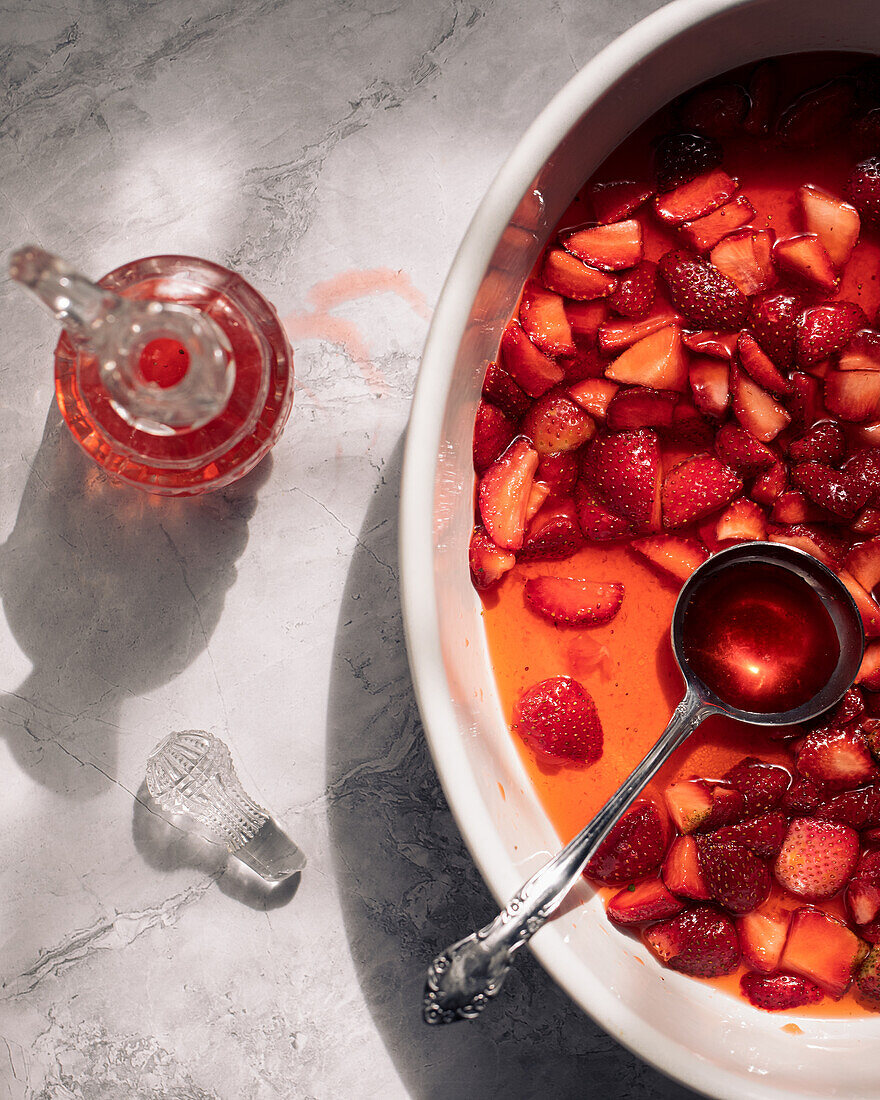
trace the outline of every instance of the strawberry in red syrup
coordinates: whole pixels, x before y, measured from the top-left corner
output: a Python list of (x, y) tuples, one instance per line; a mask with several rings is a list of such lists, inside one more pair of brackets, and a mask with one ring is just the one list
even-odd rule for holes
[(579, 682), (567, 677), (555, 677), (543, 681), (528, 689), (520, 698), (514, 710), (512, 729), (520, 735), (526, 743), (557, 763), (588, 767), (602, 755), (603, 741), (602, 727), (593, 699)]

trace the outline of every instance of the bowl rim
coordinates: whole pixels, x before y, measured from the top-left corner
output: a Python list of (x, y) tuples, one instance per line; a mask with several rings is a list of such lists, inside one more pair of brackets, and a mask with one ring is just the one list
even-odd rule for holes
[[(430, 751), (451, 812), (480, 873), (499, 905), (504, 904), (522, 879), (480, 794), (468, 761), (446, 679), (441, 647), (434, 569), (433, 519), (436, 463), (441, 441), (441, 421), (469, 313), (502, 232), (540, 169), (582, 114), (640, 62), (676, 37), (724, 12), (761, 4), (764, 0), (673, 0), (630, 27), (601, 50), (556, 93), (523, 134), (497, 174), (475, 212), (444, 282), (428, 333), (413, 396), (404, 449), (398, 522), (401, 602), (405, 636), (414, 689)], [(540, 963), (571, 1000), (629, 1050), (676, 1081), (719, 1100), (790, 1100), (797, 1095), (765, 1078), (752, 1083), (681, 1044), (671, 1043), (591, 974), (550, 925), (529, 944)]]

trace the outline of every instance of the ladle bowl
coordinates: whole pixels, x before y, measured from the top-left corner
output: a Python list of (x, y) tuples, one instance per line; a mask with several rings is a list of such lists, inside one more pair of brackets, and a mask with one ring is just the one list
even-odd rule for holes
[[(742, 722), (769, 727), (787, 726), (814, 719), (835, 705), (854, 681), (863, 657), (864, 636), (861, 618), (853, 598), (839, 577), (808, 553), (784, 544), (752, 541), (723, 550), (704, 562), (684, 584), (674, 608), (671, 626), (672, 650), (685, 682), (684, 696), (654, 746), (584, 829), (522, 886), (491, 923), (449, 947), (429, 966), (423, 1005), (424, 1019), (433, 1025), (477, 1016), (500, 989), (515, 954), (548, 920), (582, 873), (606, 836), (669, 756), (709, 715), (722, 714)], [(692, 613), (711, 614), (718, 609), (701, 602), (707, 593), (721, 593), (725, 578), (743, 585), (752, 573), (756, 582), (766, 580), (769, 568), (789, 588), (803, 586), (802, 605), (818, 612), (829, 633), (822, 651), (832, 657), (828, 673), (801, 702), (781, 710), (740, 708), (721, 696), (718, 683), (710, 684), (705, 671), (698, 671), (693, 641), (703, 623)], [(807, 664), (815, 657), (803, 646), (804, 636), (791, 638), (791, 644)], [(815, 676), (815, 668), (806, 668), (806, 677)]]

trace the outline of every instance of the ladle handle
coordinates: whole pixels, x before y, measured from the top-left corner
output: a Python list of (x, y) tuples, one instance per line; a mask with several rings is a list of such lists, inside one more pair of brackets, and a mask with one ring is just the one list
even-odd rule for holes
[(669, 756), (705, 718), (718, 710), (688, 688), (684, 698), (673, 713), (665, 730), (652, 748), (617, 791), (578, 835), (526, 882), (490, 924), (452, 945), (434, 959), (429, 968), (423, 1003), (423, 1017), (429, 1025), (476, 1017), (498, 992), (509, 969), (514, 955), (548, 920), (576, 882), (602, 842), (636, 797)]

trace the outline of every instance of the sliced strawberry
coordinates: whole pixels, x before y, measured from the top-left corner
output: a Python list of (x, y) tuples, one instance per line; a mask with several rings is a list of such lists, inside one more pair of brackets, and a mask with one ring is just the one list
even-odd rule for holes
[(858, 211), (854, 207), (821, 188), (808, 184), (801, 187), (798, 192), (805, 228), (808, 233), (816, 235), (835, 267), (839, 269), (845, 265), (858, 241), (860, 230), (860, 219)]
[(615, 514), (643, 528), (659, 527), (659, 517), (656, 513), (656, 490), (660, 472), (660, 453), (656, 433), (647, 429), (595, 437), (585, 455), (584, 471), (598, 491), (601, 498)]
[(639, 385), (659, 390), (684, 391), (687, 385), (688, 373), (688, 358), (682, 346), (680, 329), (675, 325), (670, 325), (640, 340), (628, 348), (605, 369), (606, 377), (621, 383)]
[[(775, 272), (772, 262), (772, 251), (773, 237), (768, 230), (745, 230), (728, 235), (711, 249), (710, 261), (745, 295), (750, 296), (767, 290), (775, 280)], [(722, 211), (729, 208), (723, 206)]]
[(606, 911), (609, 919), (618, 924), (627, 925), (668, 918), (680, 912), (683, 908), (683, 904), (669, 892), (660, 879), (654, 878), (627, 887), (616, 894), (607, 902)]
[(711, 138), (700, 134), (686, 133), (672, 133), (663, 137), (656, 145), (654, 156), (654, 166), (658, 187), (662, 192), (667, 192), (712, 170), (721, 163), (723, 151), (719, 143)]
[(840, 353), (837, 363), (838, 369), (845, 371), (854, 370), (880, 371), (880, 334), (872, 329), (864, 328), (855, 332), (847, 345)]
[(697, 977), (715, 977), (734, 972), (739, 963), (740, 953), (735, 927), (729, 918), (707, 906), (700, 906), (653, 925), (644, 934), (647, 944), (661, 962), (672, 969)]
[(752, 969), (764, 974), (771, 973), (778, 968), (789, 926), (789, 912), (771, 902), (742, 916), (736, 921), (736, 925), (744, 963)]
[(668, 326), (679, 324), (682, 319), (679, 314), (672, 310), (663, 310), (643, 320), (635, 321), (604, 321), (598, 331), (598, 343), (602, 352), (610, 354), (627, 348), (646, 337)]
[(663, 482), (661, 493), (663, 528), (670, 529), (699, 520), (727, 504), (742, 491), (742, 482), (733, 471), (712, 455), (700, 454), (689, 457), (670, 470)]
[(880, 999), (880, 948), (875, 944), (864, 959), (859, 965), (856, 974), (856, 982), (862, 994), (874, 1000)]
[(735, 351), (738, 334), (732, 333), (726, 334), (704, 330), (683, 332), (682, 341), (688, 349), (696, 354), (726, 361), (731, 359)]
[(847, 196), (865, 221), (873, 225), (880, 225), (880, 156), (875, 155), (867, 158), (856, 165), (850, 175), (845, 188)]
[(827, 291), (832, 291), (837, 287), (838, 276), (829, 256), (816, 234), (806, 233), (775, 241), (773, 252), (774, 262), (780, 270), (809, 284), (813, 284)]
[(569, 301), (565, 303), (564, 309), (573, 335), (591, 342), (595, 340), (600, 326), (607, 316), (607, 304), (603, 301)]
[(568, 387), (567, 392), (569, 397), (595, 419), (602, 421), (606, 418), (608, 406), (619, 388), (618, 384), (604, 378), (596, 378), (583, 380)]
[(685, 780), (672, 783), (664, 791), (664, 797), (670, 816), (678, 831), (683, 834), (713, 830), (734, 822), (743, 816), (744, 800), (739, 791), (703, 780)]
[(744, 326), (748, 312), (748, 300), (732, 282), (710, 263), (684, 250), (668, 251), (661, 259), (658, 266), (659, 274), (666, 284), (675, 307), (693, 324), (701, 328), (735, 330)]
[(847, 421), (862, 421), (874, 418), (880, 415), (880, 373), (873, 371), (848, 371), (831, 371), (825, 379), (824, 388), (824, 402), (829, 412)]
[(797, 753), (797, 769), (804, 775), (832, 790), (849, 790), (870, 782), (877, 775), (873, 759), (864, 739), (858, 731), (851, 726), (844, 729), (822, 729), (811, 732), (802, 742)]
[(526, 511), (526, 522), (527, 526), (539, 511), (550, 495), (550, 487), (536, 479), (533, 480)]
[(566, 316), (562, 296), (531, 280), (524, 288), (519, 313), (519, 317), (522, 328), (538, 349), (546, 355), (551, 357), (573, 355), (576, 349), (573, 340), (570, 325)]
[(835, 821), (806, 818), (796, 818), (790, 823), (788, 832), (774, 864), (774, 873), (780, 885), (796, 896), (811, 900), (817, 900), (831, 897), (843, 887), (850, 877), (858, 859), (859, 847), (858, 834), (849, 826)]
[(740, 498), (732, 503), (720, 516), (715, 527), (715, 538), (720, 544), (732, 541), (762, 541), (767, 537), (766, 518), (762, 509), (751, 500)]
[(639, 386), (619, 390), (608, 405), (606, 420), (608, 428), (613, 431), (651, 427), (668, 428), (672, 425), (674, 408), (678, 400), (677, 394), (664, 390), (649, 389)]
[(482, 397), (488, 402), (497, 406), (508, 416), (513, 420), (518, 420), (527, 410), (531, 403), (527, 394), (522, 390), (508, 373), (494, 363), (488, 363), (482, 389)]
[(671, 535), (657, 535), (632, 542), (631, 548), (682, 584), (709, 556), (707, 550), (698, 540)]
[(880, 509), (869, 507), (862, 510), (857, 518), (851, 525), (852, 531), (862, 537), (875, 536), (880, 534)]
[(772, 859), (778, 854), (787, 833), (788, 821), (784, 813), (779, 810), (772, 810), (735, 824), (724, 827), (711, 835), (719, 841), (734, 841), (746, 847), (761, 859)]
[(800, 299), (788, 293), (765, 293), (752, 300), (749, 319), (749, 326), (763, 349), (780, 369), (790, 369), (794, 364), (797, 321), (803, 310), (803, 305)]
[(704, 449), (710, 447), (714, 439), (714, 426), (696, 407), (686, 395), (678, 400), (673, 410), (672, 424), (667, 431), (670, 441), (687, 444), (691, 449)]
[(859, 938), (840, 921), (813, 907), (801, 907), (793, 913), (789, 932), (780, 962), (780, 969), (802, 976), (813, 982), (834, 998), (839, 998), (847, 989), (852, 979), (853, 972), (863, 953), (863, 946)]
[(748, 432), (744, 427), (731, 423), (722, 426), (716, 435), (715, 444), (716, 453), (721, 461), (744, 476), (749, 476), (773, 465), (776, 459), (772, 451)]
[(822, 521), (827, 518), (827, 513), (809, 500), (800, 490), (785, 490), (775, 499), (770, 515), (770, 523), (787, 526), (791, 526)]
[(853, 476), (844, 471), (839, 471), (817, 462), (807, 462), (793, 467), (791, 473), (793, 482), (805, 491), (808, 497), (820, 506), (846, 519), (853, 517), (866, 502), (864, 490)]
[(845, 901), (850, 918), (856, 925), (865, 925), (874, 921), (880, 913), (880, 851), (869, 851), (863, 853), (860, 857), (854, 873), (846, 888)]
[(505, 573), (512, 569), (516, 562), (515, 555), (496, 546), (488, 536), (482, 527), (476, 527), (472, 534), (469, 549), (469, 565), (474, 586), (479, 589), (489, 588), (500, 580)]
[(880, 691), (880, 642), (874, 642), (866, 647), (862, 662), (855, 681), (869, 691)]
[(758, 64), (750, 77), (748, 88), (750, 103), (748, 112), (743, 122), (743, 127), (748, 133), (758, 136), (768, 134), (777, 102), (779, 86), (778, 69), (774, 61), (765, 61)]
[(795, 372), (790, 375), (792, 386), (792, 394), (788, 401), (788, 405), (793, 417), (794, 423), (802, 427), (809, 427), (818, 420), (828, 416), (828, 412), (823, 401), (823, 385), (816, 377), (799, 372)]
[(786, 409), (747, 375), (744, 371), (733, 368), (731, 375), (731, 390), (733, 411), (740, 424), (760, 441), (766, 443), (772, 441), (791, 422), (791, 417)]
[(604, 271), (615, 271), (633, 267), (642, 260), (643, 252), (641, 225), (635, 218), (606, 225), (599, 225), (577, 231), (563, 237), (564, 247), (586, 264)]
[(654, 201), (654, 211), (663, 222), (672, 225), (678, 225), (701, 218), (728, 203), (736, 195), (737, 183), (721, 169), (715, 169), (681, 184), (673, 190), (657, 196)]
[(796, 547), (810, 553), (829, 568), (834, 570), (837, 566), (837, 562), (822, 538), (814, 528), (801, 523), (789, 526), (768, 528), (768, 541), (777, 542)]
[(481, 480), (478, 492), (479, 510), (486, 532), (495, 544), (502, 549), (517, 550), (522, 547), (525, 530), (527, 504), (539, 456), (528, 440), (521, 436), (516, 438), (504, 452), (488, 469)]
[(547, 504), (537, 513), (529, 524), (524, 537), (523, 547), (518, 556), (522, 561), (537, 560), (555, 560), (567, 557), (573, 552), (582, 546), (584, 541), (574, 504), (570, 501), (564, 500), (558, 503)]
[(576, 382), (600, 377), (604, 374), (605, 362), (595, 345), (585, 345), (580, 341), (573, 356), (561, 358), (559, 361), (565, 376), (565, 385)]
[(764, 813), (774, 808), (780, 801), (791, 783), (791, 774), (784, 766), (767, 763), (755, 757), (745, 757), (723, 775), (724, 781), (742, 794), (744, 798), (746, 815), (751, 816)]
[(837, 569), (838, 576), (847, 588), (854, 600), (859, 612), (866, 637), (871, 638), (880, 636), (880, 607), (875, 601), (846, 569)]
[(815, 461), (827, 465), (836, 466), (842, 461), (846, 453), (846, 440), (842, 429), (836, 421), (826, 420), (815, 424), (805, 433), (791, 443), (789, 450), (792, 461), (796, 463)]
[(675, 894), (696, 900), (709, 900), (711, 896), (701, 871), (696, 840), (690, 836), (677, 836), (673, 840), (665, 857), (662, 868), (662, 877), (668, 889)]
[(610, 832), (588, 864), (584, 873), (590, 877), (606, 883), (617, 883), (640, 878), (655, 873), (659, 867), (667, 846), (669, 835), (668, 823), (658, 807), (649, 799), (642, 799), (635, 802)]
[(570, 678), (558, 676), (542, 681), (525, 691), (514, 707), (512, 728), (532, 748), (558, 763), (582, 766), (593, 764), (602, 755), (603, 741), (602, 727), (592, 698), (579, 682)]
[(822, 727), (830, 726), (837, 729), (841, 729), (853, 722), (860, 720), (865, 715), (865, 707), (863, 698), (860, 691), (856, 687), (851, 687), (846, 692), (828, 720), (822, 720)]
[(873, 539), (854, 546), (847, 555), (845, 563), (848, 570), (869, 594), (880, 584), (880, 539)]
[(753, 973), (745, 973), (741, 979), (741, 988), (743, 993), (753, 1006), (769, 1011), (788, 1011), (810, 1004), (818, 1003), (824, 999), (823, 991), (816, 985), (804, 977), (786, 974), (765, 975)]
[(867, 319), (862, 308), (853, 302), (839, 301), (805, 309), (799, 316), (796, 325), (796, 361), (799, 369), (809, 369), (846, 347), (855, 332), (867, 325)]
[(692, 359), (689, 369), (689, 380), (695, 406), (703, 415), (718, 419), (724, 416), (729, 406), (729, 367), (727, 363), (717, 359), (702, 357)]
[(837, 78), (819, 87), (809, 90), (801, 96), (784, 111), (777, 122), (776, 132), (786, 144), (802, 147), (811, 147), (831, 137), (843, 129), (853, 110), (855, 102), (855, 89), (852, 81), (845, 78)]
[(609, 298), (609, 306), (620, 315), (634, 319), (643, 319), (651, 312), (656, 293), (656, 264), (650, 261), (643, 261), (631, 270), (620, 276), (616, 288)]
[(880, 823), (880, 789), (876, 786), (870, 786), (855, 790), (843, 792), (830, 798), (820, 797), (811, 812), (818, 819), (843, 825), (858, 830), (877, 827)]
[(524, 587), (525, 598), (531, 607), (540, 614), (553, 621), (570, 625), (600, 625), (608, 622), (616, 616), (623, 602), (624, 586), (618, 583), (607, 583), (550, 576), (539, 576), (528, 579)]
[(569, 452), (558, 452), (540, 456), (539, 463), (535, 474), (536, 481), (545, 484), (549, 490), (549, 496), (554, 499), (570, 497), (574, 489), (579, 473), (578, 457)]
[(539, 396), (564, 379), (564, 373), (561, 367), (537, 348), (528, 337), (517, 320), (512, 320), (507, 325), (502, 336), (500, 348), (504, 368), (517, 384), (531, 397)]
[(481, 475), (499, 456), (509, 445), (516, 434), (516, 426), (498, 407), (482, 400), (478, 405), (475, 422), (473, 445), (473, 459), (475, 471)]
[(589, 479), (581, 479), (576, 486), (575, 499), (579, 524), (585, 538), (590, 541), (607, 541), (628, 538), (636, 533), (636, 527), (631, 521), (616, 514), (604, 503), (595, 487)]
[(520, 431), (531, 440), (536, 451), (541, 455), (562, 451), (574, 450), (593, 437), (596, 430), (595, 422), (583, 410), (580, 406), (560, 393), (549, 393), (537, 399), (521, 421)]
[(740, 365), (751, 378), (765, 390), (778, 395), (789, 395), (792, 390), (791, 382), (781, 373), (762, 349), (753, 336), (746, 332), (741, 332), (737, 345), (737, 358)]
[(597, 221), (603, 224), (618, 222), (628, 217), (654, 195), (654, 190), (650, 185), (628, 180), (595, 183), (589, 191)]
[(856, 453), (845, 465), (846, 472), (856, 480), (867, 497), (868, 502), (875, 505), (880, 503), (880, 450), (872, 449)]
[(688, 95), (679, 108), (680, 117), (684, 127), (718, 138), (730, 136), (738, 132), (748, 112), (750, 101), (745, 89), (737, 84), (727, 83), (700, 87)]
[(788, 482), (788, 468), (785, 463), (776, 460), (771, 467), (759, 475), (754, 481), (751, 488), (751, 497), (756, 503), (768, 505), (773, 504), (785, 490)]
[(731, 202), (700, 218), (686, 223), (680, 227), (680, 235), (688, 246), (702, 252), (712, 251), (729, 234), (741, 229), (746, 226), (755, 218), (756, 210), (745, 196), (739, 195)]
[(719, 840), (714, 836), (698, 840), (698, 851), (702, 873), (713, 899), (734, 914), (741, 914), (753, 910), (767, 900), (771, 889), (771, 878), (767, 867), (745, 846), (730, 840)]
[[(616, 279), (606, 273), (588, 265), (575, 256), (561, 248), (548, 250), (541, 274), (541, 280), (547, 289), (567, 298), (584, 301), (591, 301), (609, 296), (616, 288)], [(536, 339), (537, 345), (550, 354), (559, 354), (551, 351)], [(527, 331), (528, 327), (522, 317)]]

